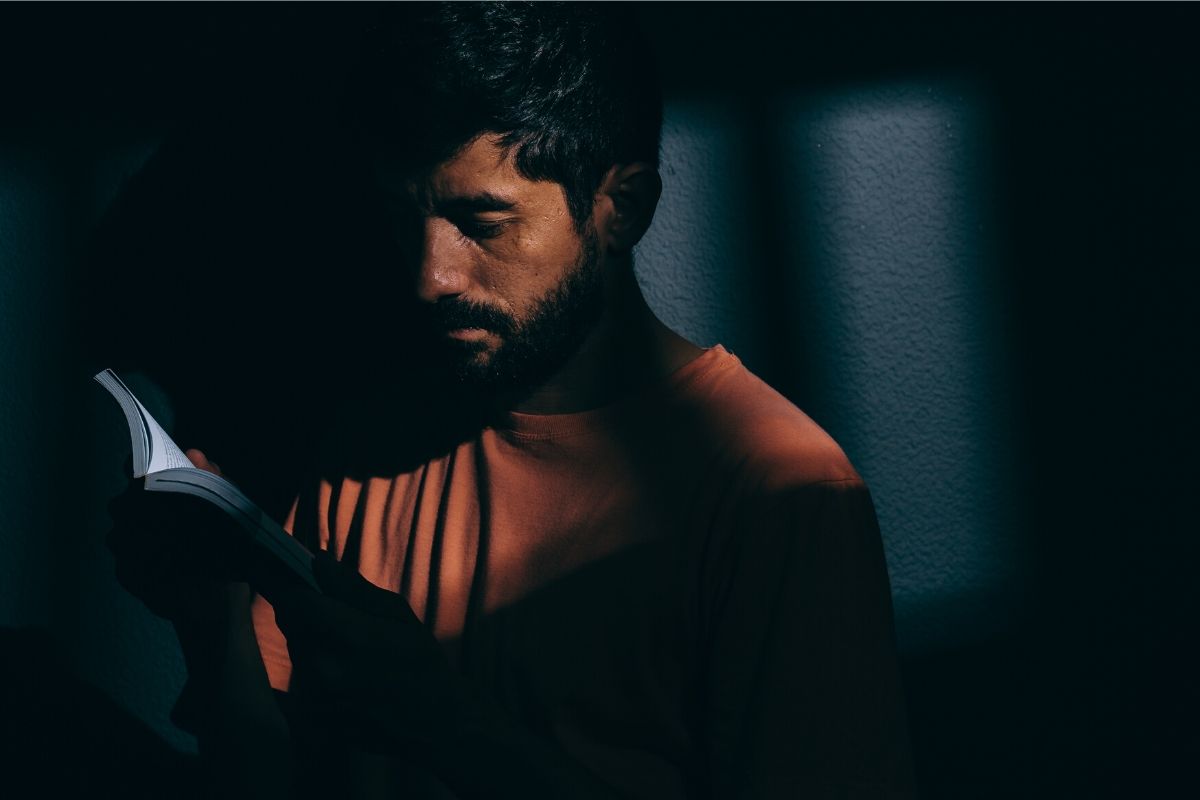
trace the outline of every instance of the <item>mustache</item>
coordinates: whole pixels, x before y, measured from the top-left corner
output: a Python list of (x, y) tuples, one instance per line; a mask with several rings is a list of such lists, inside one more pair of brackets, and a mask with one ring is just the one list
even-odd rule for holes
[(503, 335), (512, 333), (516, 326), (513, 319), (499, 310), (489, 306), (464, 300), (444, 297), (428, 308), (425, 313), (428, 323), (441, 330), (451, 330), (463, 328), (478, 328), (488, 330)]

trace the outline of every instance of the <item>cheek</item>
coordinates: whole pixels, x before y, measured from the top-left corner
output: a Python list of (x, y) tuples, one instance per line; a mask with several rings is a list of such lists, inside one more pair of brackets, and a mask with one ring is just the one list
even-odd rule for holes
[(559, 284), (578, 260), (580, 249), (578, 240), (562, 235), (552, 236), (545, 233), (514, 232), (512, 236), (488, 249), (480, 283), (491, 290), (509, 298), (517, 306), (532, 300), (539, 300)]

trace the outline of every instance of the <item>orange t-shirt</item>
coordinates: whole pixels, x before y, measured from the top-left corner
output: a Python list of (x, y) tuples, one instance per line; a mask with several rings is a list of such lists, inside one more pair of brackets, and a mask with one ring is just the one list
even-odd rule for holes
[[(704, 793), (761, 795), (832, 786), (906, 787), (907, 743), (892, 631), (888, 580), (871, 500), (865, 486), (836, 443), (800, 410), (745, 369), (737, 358), (718, 345), (675, 372), (661, 387), (607, 407), (569, 415), (512, 414), (400, 472), (350, 468), (327, 476), (297, 502), (289, 530), (351, 563), (373, 584), (401, 593), (447, 649), (452, 661), (518, 722), (629, 796), (668, 798)], [(265, 600), (254, 605), (259, 646), (273, 686), (286, 691), (291, 669), (286, 643)]]

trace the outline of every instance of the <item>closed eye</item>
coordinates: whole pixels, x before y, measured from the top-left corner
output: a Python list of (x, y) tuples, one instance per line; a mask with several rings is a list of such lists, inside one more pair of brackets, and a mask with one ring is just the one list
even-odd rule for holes
[(490, 221), (467, 217), (463, 218), (450, 220), (459, 230), (463, 235), (475, 240), (483, 240), (495, 238), (501, 234), (507, 225), (507, 221)]

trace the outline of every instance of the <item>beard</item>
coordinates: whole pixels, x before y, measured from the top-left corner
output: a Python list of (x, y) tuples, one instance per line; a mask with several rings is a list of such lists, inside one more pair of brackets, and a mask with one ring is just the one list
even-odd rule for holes
[(438, 337), (444, 364), (459, 387), (472, 393), (493, 396), (500, 394), (520, 395), (531, 391), (561, 368), (579, 348), (600, 318), (604, 305), (604, 292), (597, 235), (590, 223), (583, 233), (580, 254), (561, 282), (538, 301), (522, 321), (493, 307), (451, 298), (440, 301), (429, 310), (431, 327), (437, 332), (462, 328), (479, 328), (498, 334), (500, 345), (490, 352), (486, 342), (460, 341)]

